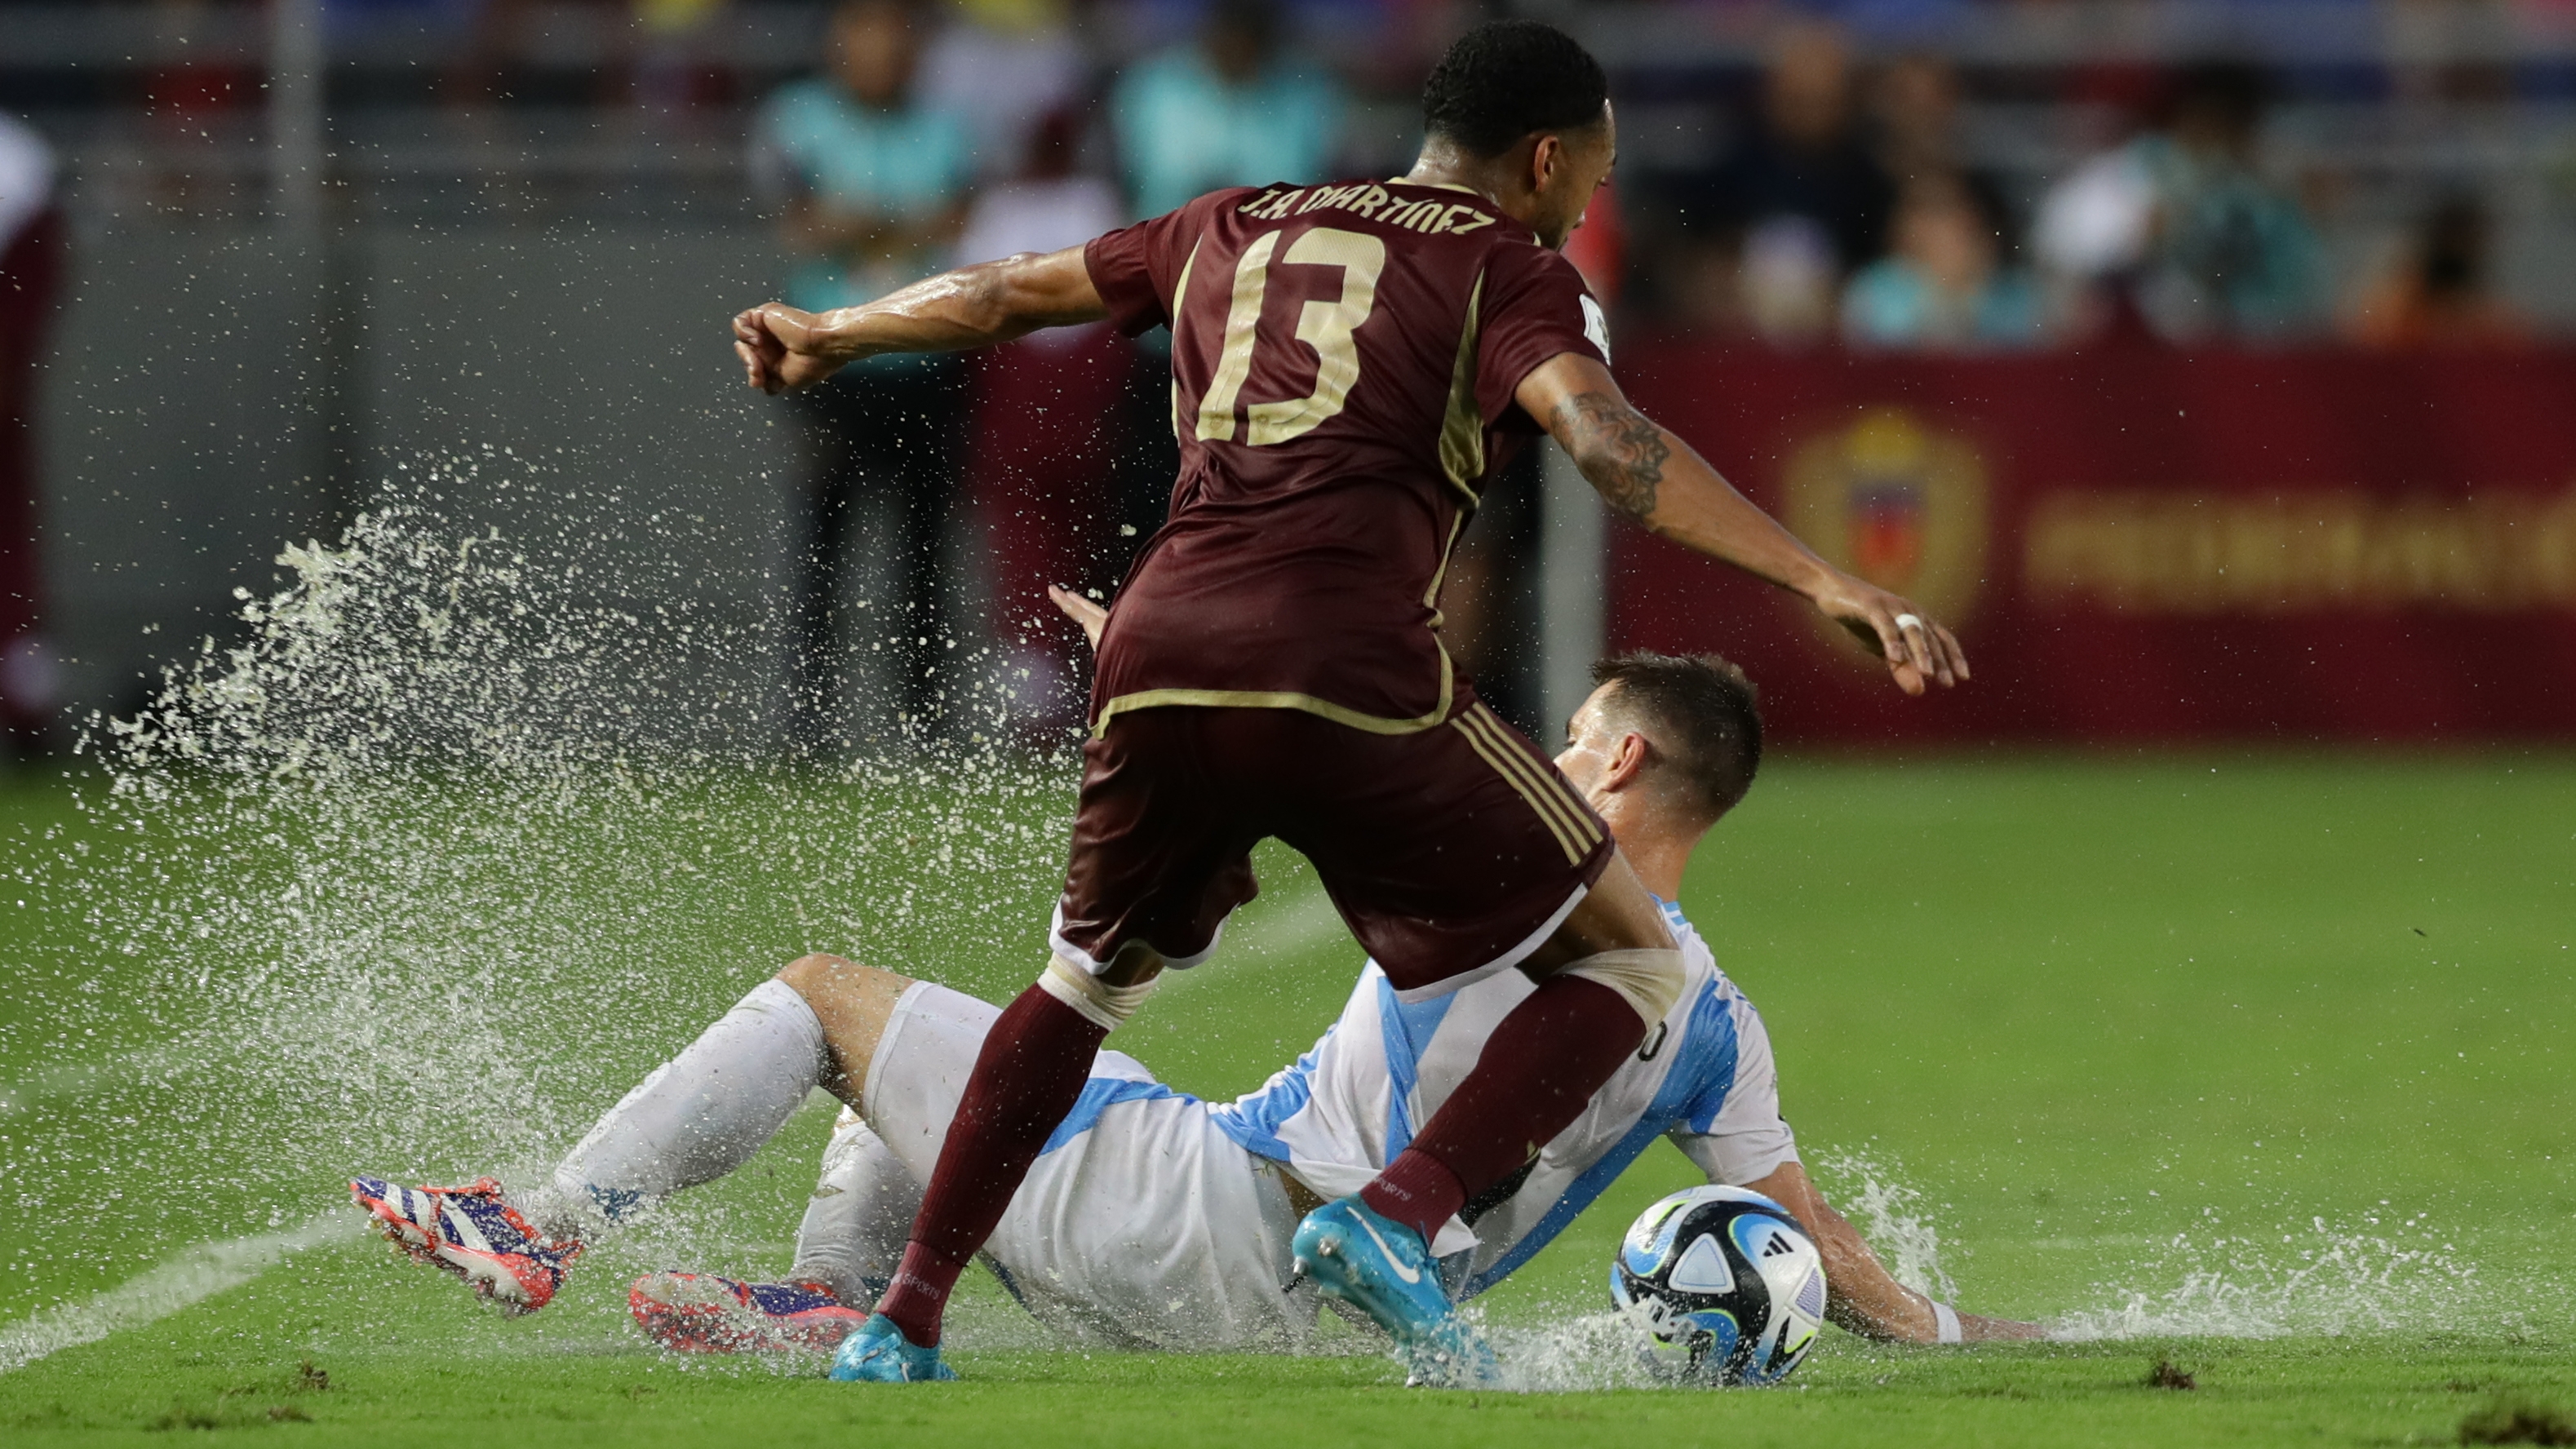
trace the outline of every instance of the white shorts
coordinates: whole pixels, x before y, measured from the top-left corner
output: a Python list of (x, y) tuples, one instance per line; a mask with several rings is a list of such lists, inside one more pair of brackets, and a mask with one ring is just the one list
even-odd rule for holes
[[(1233, 1142), (1211, 1123), (1207, 1105), (1156, 1082), (1142, 1064), (1122, 1053), (1102, 1051), (1076, 1109), (1048, 1142), (987, 1246), (987, 1259), (1017, 1298), (1041, 1321), (1072, 1336), (1122, 1347), (1201, 1350), (1297, 1348), (1314, 1332), (1318, 1302), (1311, 1287), (1283, 1290), (1293, 1274), (1289, 1244), (1298, 1220), (1276, 1167)], [(826, 1162), (849, 1170), (871, 1154), (853, 1133), (872, 1135), (910, 1178), (913, 1202), (929, 1178), (997, 1007), (932, 983), (916, 982), (898, 999), (863, 1086), (864, 1124), (847, 1119)]]

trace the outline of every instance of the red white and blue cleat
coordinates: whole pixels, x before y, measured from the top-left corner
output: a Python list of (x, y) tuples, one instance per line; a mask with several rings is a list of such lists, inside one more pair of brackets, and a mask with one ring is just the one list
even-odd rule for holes
[(504, 1200), (499, 1182), (487, 1176), (461, 1187), (406, 1187), (361, 1176), (349, 1183), (355, 1203), (373, 1216), (387, 1237), (415, 1260), (441, 1268), (465, 1280), (478, 1296), (513, 1316), (537, 1311), (549, 1302), (584, 1245), (577, 1240), (549, 1241)]
[(638, 1278), (629, 1292), (630, 1311), (645, 1334), (667, 1350), (697, 1353), (831, 1352), (868, 1317), (867, 1311), (844, 1305), (831, 1290), (818, 1283), (753, 1283), (715, 1275), (665, 1271)]

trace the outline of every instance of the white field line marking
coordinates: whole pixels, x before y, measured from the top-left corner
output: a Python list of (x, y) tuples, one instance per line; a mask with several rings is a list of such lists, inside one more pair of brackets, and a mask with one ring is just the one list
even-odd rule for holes
[(102, 1062), (78, 1063), (45, 1068), (14, 1082), (0, 1083), (0, 1117), (25, 1110), (49, 1098), (91, 1096), (110, 1082), (137, 1079), (161, 1079), (201, 1069), (207, 1059), (201, 1055), (160, 1048), (147, 1048), (119, 1054)]
[(11, 1372), (61, 1350), (88, 1344), (173, 1314), (207, 1298), (252, 1280), (289, 1254), (336, 1239), (355, 1236), (360, 1226), (348, 1212), (334, 1209), (293, 1228), (200, 1245), (183, 1250), (132, 1279), (81, 1302), (60, 1305), (0, 1328), (0, 1373)]

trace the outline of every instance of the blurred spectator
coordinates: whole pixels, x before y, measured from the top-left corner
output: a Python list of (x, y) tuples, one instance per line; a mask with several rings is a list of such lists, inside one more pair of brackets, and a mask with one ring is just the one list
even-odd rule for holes
[(982, 176), (1003, 180), (1024, 174), (1039, 124), (1074, 104), (1085, 80), (1085, 60), (1068, 27), (1064, 0), (960, 0), (958, 21), (944, 28), (924, 53), (920, 86), (925, 100), (968, 117)]
[(915, 94), (921, 18), (910, 0), (843, 0), (831, 23), (832, 71), (784, 86), (767, 101), (757, 124), (758, 160), (766, 180), (783, 199), (785, 239), (802, 257), (786, 298), (799, 307), (820, 311), (869, 300), (934, 270), (961, 220), (974, 162), (968, 124), (958, 112), (927, 103)]
[[(1810, 341), (1830, 330), (1839, 278), (1878, 256), (1893, 188), (1885, 168), (1866, 141), (1856, 106), (1851, 56), (1838, 31), (1802, 24), (1783, 32), (1766, 71), (1759, 113), (1714, 166), (1668, 180), (1663, 190), (1681, 232), (1671, 266), (1687, 288), (1700, 291), (1720, 282), (1726, 252), (1738, 255), (1742, 314), (1756, 332), (1778, 342)], [(1710, 297), (1685, 297), (1684, 308), (1706, 317), (1721, 314), (1726, 304)]]
[(1889, 349), (1952, 350), (2026, 347), (2042, 340), (2042, 315), (2038, 290), (2026, 275), (2001, 263), (1997, 225), (1957, 177), (1939, 173), (1906, 184), (1891, 223), (1891, 254), (1856, 273), (1842, 300), (1843, 334), (1854, 346)]
[(1113, 97), (1113, 120), (1133, 211), (1148, 216), (1167, 212), (1212, 189), (1226, 186), (1321, 180), (1331, 168), (1345, 108), (1342, 91), (1326, 73), (1300, 63), (1283, 45), (1281, 14), (1271, 0), (1214, 0), (1198, 43), (1166, 50), (1135, 65), (1120, 81)]
[(1811, 217), (1783, 213), (1761, 220), (1744, 235), (1738, 265), (1739, 315), (1757, 336), (1778, 345), (1795, 346), (1818, 341), (1830, 331), (1841, 268), (1830, 234)]
[(2528, 330), (2513, 308), (2490, 290), (2491, 221), (2485, 207), (2475, 196), (2462, 193), (2443, 198), (2423, 218), (2420, 230), (2395, 268), (2364, 289), (2355, 306), (2347, 328), (2354, 341), (2374, 347), (2514, 344), (2526, 339)]
[[(1132, 528), (1121, 542), (1118, 461), (1130, 424), (1125, 396), (1141, 362), (1136, 346), (1105, 325), (1044, 330), (977, 356), (969, 475), (990, 593), (983, 610), (998, 648), (1001, 693), (1013, 718), (1041, 733), (1074, 727), (1083, 721), (1082, 666), (1061, 619), (1040, 591), (1046, 582), (1107, 591), (1142, 538)], [(1023, 176), (980, 193), (957, 251), (964, 261), (1071, 247), (1122, 224), (1122, 199), (1107, 180), (1075, 173), (1077, 127), (1070, 113), (1058, 112), (1036, 128)], [(1168, 430), (1168, 416), (1158, 407), (1151, 422)]]
[(44, 637), (44, 586), (39, 534), (40, 483), (32, 428), (39, 360), (55, 308), (67, 230), (54, 196), (55, 160), (42, 138), (13, 118), (0, 113), (0, 752), (38, 752), (59, 702), (58, 667)]
[(2114, 304), (2130, 301), (2157, 333), (2173, 341), (2221, 335), (2260, 339), (2298, 334), (2321, 321), (2324, 301), (2322, 250), (2298, 203), (2257, 173), (2254, 156), (2266, 99), (2261, 73), (2234, 62), (2195, 66), (2180, 82), (2169, 126), (2088, 161), (2044, 197), (2033, 237), (2042, 262)]
[[(1955, 69), (1945, 57), (1915, 52), (1892, 61), (1878, 75), (1871, 94), (1881, 168), (1896, 185), (1927, 178), (1952, 177), (1965, 187), (1978, 209), (1995, 224), (2002, 256), (2009, 257), (2017, 250), (2019, 226), (2005, 186), (1997, 174), (1967, 161), (1958, 134), (1959, 85)], [(1892, 229), (1886, 245), (1896, 245)]]
[(1881, 165), (1897, 180), (1962, 170), (1955, 131), (1958, 100), (1956, 77), (1946, 59), (1917, 52), (1892, 61), (1880, 72), (1871, 96), (1878, 129)]
[[(974, 199), (955, 253), (959, 263), (989, 260), (1022, 252), (1049, 252), (1076, 245), (1122, 224), (1120, 195), (1107, 180), (1075, 172), (1077, 125), (1070, 112), (1058, 112), (1042, 120), (1026, 148), (1027, 160), (1018, 178), (984, 188)], [(1072, 335), (1067, 329), (1052, 329), (1031, 335), (1031, 343)]]
[(1793, 28), (1778, 45), (1767, 73), (1760, 122), (1718, 175), (1722, 202), (1751, 225), (1776, 216), (1803, 216), (1820, 226), (1832, 243), (1836, 265), (1849, 270), (1877, 257), (1894, 188), (1883, 166), (1865, 143), (1855, 99), (1855, 80), (1850, 54), (1838, 31), (1820, 27)]
[[(931, 714), (945, 687), (932, 671), (950, 654), (943, 561), (956, 473), (962, 372), (955, 358), (934, 355), (869, 358), (794, 400), (806, 418), (813, 459), (797, 629), (795, 729), (808, 747), (830, 748), (849, 736), (836, 697), (837, 612), (846, 560), (892, 573), (874, 582), (886, 592), (855, 605), (877, 635), (866, 652), (882, 657), (897, 682), (891, 706), (914, 722)], [(847, 0), (832, 14), (830, 72), (782, 87), (764, 106), (757, 128), (758, 156), (782, 199), (782, 237), (801, 259), (789, 279), (786, 301), (821, 311), (867, 301), (933, 271), (944, 261), (964, 214), (973, 159), (966, 122), (953, 112), (923, 103), (914, 90), (923, 19), (907, 0)], [(852, 532), (864, 531), (866, 547), (853, 550)]]

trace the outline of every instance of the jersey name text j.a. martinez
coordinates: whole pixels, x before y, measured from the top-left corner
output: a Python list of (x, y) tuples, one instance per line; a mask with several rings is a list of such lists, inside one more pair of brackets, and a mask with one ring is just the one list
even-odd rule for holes
[(1496, 218), (1472, 205), (1441, 200), (1398, 197), (1374, 182), (1294, 189), (1272, 188), (1238, 206), (1238, 212), (1259, 219), (1277, 219), (1322, 209), (1340, 209), (1379, 223), (1429, 234), (1463, 234), (1494, 223)]

